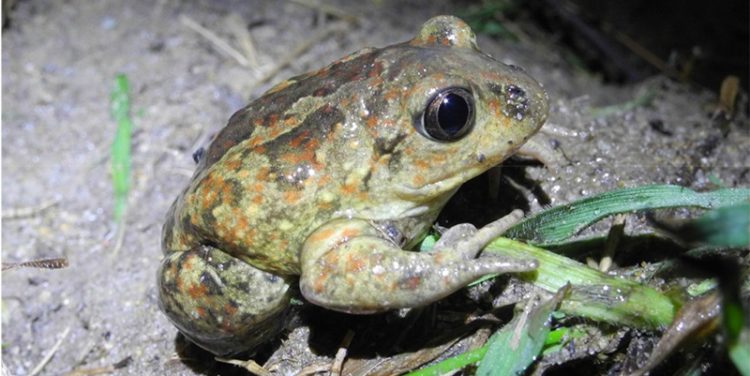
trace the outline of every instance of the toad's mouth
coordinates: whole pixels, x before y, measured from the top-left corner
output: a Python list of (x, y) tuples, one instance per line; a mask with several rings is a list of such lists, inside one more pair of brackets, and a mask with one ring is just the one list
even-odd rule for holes
[(419, 183), (411, 185), (407, 183), (399, 184), (396, 188), (397, 194), (402, 198), (417, 202), (430, 200), (442, 195), (452, 195), (463, 183), (500, 164), (507, 158), (514, 154), (515, 150), (511, 152), (489, 153), (478, 152), (469, 157), (466, 163), (457, 165), (457, 168), (445, 169), (436, 167), (433, 174), (423, 176)]

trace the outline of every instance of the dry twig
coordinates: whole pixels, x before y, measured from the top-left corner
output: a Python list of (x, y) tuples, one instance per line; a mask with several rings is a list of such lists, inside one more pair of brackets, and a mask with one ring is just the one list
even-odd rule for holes
[(300, 0), (289, 0), (293, 3), (307, 7), (332, 16), (349, 22), (355, 23), (359, 21), (358, 17), (350, 14), (335, 6), (329, 4), (325, 4), (318, 1)]
[(38, 205), (35, 206), (10, 209), (3, 211), (2, 215), (2, 219), (6, 220), (23, 218), (35, 216), (35, 215), (56, 205), (60, 201), (56, 200), (47, 200)]
[(244, 361), (236, 359), (229, 359), (216, 357), (215, 360), (225, 363), (234, 365), (245, 369), (253, 374), (261, 376), (271, 376), (271, 373), (261, 366), (258, 363), (251, 359)]
[(327, 37), (334, 32), (341, 31), (345, 28), (345, 24), (341, 23), (333, 23), (319, 30), (311, 37), (298, 45), (289, 53), (285, 56), (269, 71), (264, 74), (256, 83), (257, 86), (265, 83), (269, 80), (276, 76), (276, 74), (292, 62), (297, 60), (297, 57), (311, 47)]
[(229, 43), (219, 37), (218, 35), (202, 26), (187, 16), (183, 15), (180, 18), (180, 22), (186, 26), (199, 34), (211, 42), (217, 49), (233, 58), (241, 65), (245, 67), (250, 66), (250, 63), (246, 57), (238, 51), (229, 45)]
[(32, 370), (27, 376), (34, 376), (41, 372), (46, 365), (51, 359), (59, 348), (68, 335), (70, 331), (69, 325), (63, 332), (61, 336), (55, 344), (50, 350), (45, 357), (43, 357), (37, 365)]
[(54, 269), (58, 269), (65, 268), (69, 266), (67, 258), (63, 257), (62, 258), (40, 259), (14, 263), (15, 262), (2, 262), (2, 271), (23, 267), (34, 268)]
[(351, 330), (348, 330), (336, 354), (333, 362), (330, 368), (330, 376), (338, 376), (341, 374), (342, 366), (347, 354), (348, 348), (352, 340), (355, 333)]

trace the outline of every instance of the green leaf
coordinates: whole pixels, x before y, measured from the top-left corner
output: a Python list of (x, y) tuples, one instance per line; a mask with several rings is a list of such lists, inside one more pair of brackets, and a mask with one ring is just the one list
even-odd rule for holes
[(568, 290), (569, 286), (562, 289), (551, 299), (540, 304), (527, 312), (517, 313), (511, 321), (489, 339), (486, 353), (478, 368), (476, 374), (481, 376), (496, 375), (513, 375), (522, 373), (536, 358), (540, 353), (550, 330), (549, 325), (550, 316)]
[(750, 201), (750, 189), (720, 189), (712, 192), (698, 193), (686, 188), (672, 185), (651, 185), (642, 187), (622, 189), (603, 193), (596, 196), (587, 198), (565, 205), (558, 206), (538, 213), (522, 221), (510, 229), (504, 236), (512, 238), (527, 240), (538, 245), (548, 245), (558, 243), (571, 237), (589, 225), (605, 217), (615, 214), (650, 209), (680, 207), (699, 207), (708, 209), (744, 203)]
[(111, 158), (111, 164), (112, 180), (114, 196), (114, 218), (116, 222), (120, 222), (125, 211), (129, 186), (129, 181), (131, 164), (130, 157), (130, 151), (132, 124), (129, 113), (130, 112), (129, 85), (127, 77), (123, 74), (118, 74), (115, 78), (114, 87), (111, 94), (110, 108), (112, 116), (115, 121), (117, 126), (115, 136), (110, 150)]
[(608, 116), (617, 113), (630, 111), (636, 108), (648, 105), (653, 101), (656, 96), (656, 90), (649, 90), (648, 91), (630, 101), (605, 107), (595, 108), (591, 110), (591, 115), (595, 118), (599, 118)]
[(572, 286), (571, 293), (562, 301), (559, 311), (572, 315), (615, 324), (648, 329), (662, 328), (670, 324), (676, 310), (675, 304), (666, 296), (651, 288), (627, 279), (610, 276), (571, 259), (525, 243), (505, 238), (498, 238), (488, 245), (483, 251), (515, 259), (536, 259), (539, 267), (531, 272), (517, 274), (517, 277), (550, 292), (555, 292), (570, 282)]
[(435, 364), (415, 371), (410, 372), (405, 376), (437, 376), (449, 373), (479, 361), (483, 358), (487, 350), (487, 344), (479, 348), (474, 349), (450, 358), (445, 359)]
[(729, 354), (730, 358), (737, 368), (740, 373), (744, 376), (750, 376), (750, 334), (750, 330), (746, 330), (743, 340), (729, 346)]
[(420, 242), (419, 251), (422, 252), (429, 252), (434, 246), (438, 239), (438, 237), (436, 233), (430, 233)]
[(706, 243), (717, 246), (734, 247), (744, 247), (750, 245), (750, 202), (738, 205), (725, 207), (710, 211), (691, 223), (688, 227), (694, 239)]

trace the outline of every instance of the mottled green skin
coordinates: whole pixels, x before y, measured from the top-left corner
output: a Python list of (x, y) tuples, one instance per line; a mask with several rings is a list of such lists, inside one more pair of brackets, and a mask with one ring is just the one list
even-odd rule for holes
[[(496, 165), (513, 153), (543, 124), (547, 113), (547, 96), (538, 84), (518, 68), (504, 65), (478, 50), (470, 27), (457, 18), (442, 16), (427, 21), (413, 40), (380, 49), (364, 49), (322, 69), (283, 82), (232, 116), (228, 124), (213, 140), (189, 185), (171, 206), (163, 233), (163, 249), (166, 255), (158, 276), (161, 308), (184, 334), (213, 353), (222, 354), (248, 350), (278, 333), (289, 299), (289, 285), (298, 281), (305, 299), (328, 308), (356, 314), (428, 304), (458, 289), (478, 276), (493, 272), (529, 270), (530, 264), (514, 265), (475, 255), (485, 244), (452, 244), (426, 254), (403, 251), (419, 241), (448, 199), (462, 183)], [(475, 121), (471, 132), (459, 140), (447, 142), (433, 140), (417, 130), (427, 103), (440, 89), (459, 86), (472, 92), (475, 104)]]

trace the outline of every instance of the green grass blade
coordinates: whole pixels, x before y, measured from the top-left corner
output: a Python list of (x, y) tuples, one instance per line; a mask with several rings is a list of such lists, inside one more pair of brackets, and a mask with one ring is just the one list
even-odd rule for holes
[(750, 333), (746, 333), (744, 341), (740, 342), (730, 345), (729, 352), (730, 358), (737, 368), (740, 373), (744, 376), (750, 376)]
[(571, 237), (587, 226), (601, 219), (610, 215), (641, 210), (677, 207), (699, 207), (709, 209), (744, 203), (750, 201), (750, 189), (721, 189), (711, 192), (699, 193), (683, 187), (668, 185), (652, 185), (640, 187), (624, 189), (606, 192), (596, 196), (587, 198), (565, 205), (555, 207), (541, 212), (522, 221), (505, 233), (506, 237), (527, 240), (539, 245), (559, 243)]
[(677, 309), (674, 302), (656, 290), (633, 281), (607, 275), (569, 258), (517, 241), (505, 238), (498, 238), (485, 248), (485, 252), (490, 252), (503, 256), (519, 259), (535, 258), (540, 265), (535, 271), (518, 274), (518, 277), (550, 292), (555, 292), (570, 282), (572, 286), (571, 293), (561, 303), (559, 311), (572, 315), (615, 324), (647, 329), (662, 328), (670, 324)]
[[(477, 375), (500, 374), (515, 374), (523, 370), (531, 364), (550, 340), (548, 336), (550, 329), (548, 323), (550, 317), (554, 309), (561, 301), (563, 294), (559, 293), (549, 300), (535, 307), (528, 314), (525, 312), (517, 314), (511, 322), (507, 324), (490, 338), (487, 344), (481, 347), (444, 360), (436, 364), (408, 373), (407, 376), (436, 376), (446, 374), (460, 369), (471, 364), (481, 361)], [(558, 333), (554, 340), (558, 343), (562, 335)]]
[(691, 223), (686, 230), (689, 231), (694, 239), (714, 246), (733, 247), (744, 247), (750, 245), (750, 203), (747, 203), (738, 205), (725, 207), (710, 211)]
[(123, 74), (118, 74), (115, 79), (115, 83), (111, 95), (110, 107), (112, 116), (115, 121), (117, 126), (115, 136), (110, 150), (111, 156), (111, 168), (114, 199), (114, 218), (116, 222), (120, 222), (125, 211), (129, 186), (129, 180), (131, 164), (130, 159), (130, 151), (132, 124), (130, 117), (129, 83), (127, 77)]
[(512, 375), (521, 374), (536, 358), (542, 350), (550, 330), (548, 323), (552, 313), (563, 297), (567, 288), (564, 288), (552, 298), (536, 306), (529, 312), (517, 313), (511, 322), (490, 337), (487, 346), (487, 351), (477, 370), (476, 374), (481, 376), (498, 375)]
[(648, 91), (637, 97), (627, 102), (604, 107), (595, 108), (591, 110), (591, 115), (595, 118), (605, 117), (616, 113), (627, 112), (639, 107), (648, 105), (653, 101), (656, 96), (656, 90), (648, 90)]
[(479, 348), (471, 350), (453, 357), (449, 358), (430, 366), (426, 367), (407, 373), (406, 376), (437, 376), (446, 374), (453, 371), (461, 369), (466, 366), (480, 361), (484, 356), (487, 350), (487, 344)]

